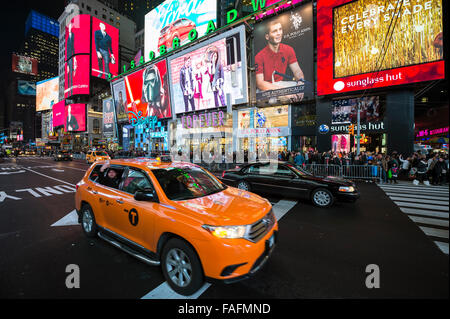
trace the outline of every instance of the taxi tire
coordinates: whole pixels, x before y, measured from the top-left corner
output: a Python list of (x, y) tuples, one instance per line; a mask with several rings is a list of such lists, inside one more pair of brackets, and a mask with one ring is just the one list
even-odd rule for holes
[[(176, 292), (182, 295), (189, 296), (193, 294), (201, 288), (204, 283), (204, 276), (202, 267), (198, 256), (194, 249), (188, 243), (183, 240), (176, 238), (171, 238), (165, 245), (163, 249), (161, 261), (161, 265), (164, 277), (171, 288)], [(191, 282), (185, 287), (181, 287), (174, 283), (168, 274), (166, 262), (168, 253), (173, 249), (177, 249), (182, 251), (189, 259), (191, 266)]]
[[(85, 235), (90, 238), (93, 238), (97, 236), (98, 230), (97, 225), (95, 220), (95, 216), (90, 205), (85, 203), (85, 204), (82, 205), (81, 212), (81, 226)], [(83, 219), (85, 212), (90, 214), (92, 218), (92, 226), (90, 231), (87, 231), (84, 226), (83, 221)]]

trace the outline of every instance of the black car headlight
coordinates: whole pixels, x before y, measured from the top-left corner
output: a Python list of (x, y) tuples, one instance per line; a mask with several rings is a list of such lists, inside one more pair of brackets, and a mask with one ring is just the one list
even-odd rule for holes
[(352, 186), (343, 186), (339, 187), (339, 192), (350, 193), (354, 192), (355, 190), (356, 189)]

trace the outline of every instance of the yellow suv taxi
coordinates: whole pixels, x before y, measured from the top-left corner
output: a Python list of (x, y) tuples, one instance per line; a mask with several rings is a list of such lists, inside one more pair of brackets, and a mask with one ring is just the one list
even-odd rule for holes
[(104, 151), (96, 150), (91, 150), (93, 151), (88, 151), (86, 155), (86, 162), (87, 164), (91, 164), (95, 162), (105, 160), (109, 160), (111, 159), (109, 155)]
[(258, 271), (266, 262), (274, 249), (277, 239), (278, 225), (269, 201), (255, 194), (227, 186), (206, 170), (194, 164), (181, 162), (165, 163), (152, 159), (140, 158), (105, 161), (96, 163), (90, 167), (83, 178), (76, 186), (76, 208), (83, 231), (89, 237), (99, 237), (150, 265), (161, 266), (165, 278), (173, 290), (182, 295), (191, 295), (201, 287), (205, 281), (213, 282), (217, 280), (229, 283), (244, 279)]

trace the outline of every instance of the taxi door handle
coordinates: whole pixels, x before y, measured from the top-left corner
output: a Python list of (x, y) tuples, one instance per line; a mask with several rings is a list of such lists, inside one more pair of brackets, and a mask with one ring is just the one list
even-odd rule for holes
[(94, 190), (90, 187), (88, 187), (87, 190), (92, 193), (94, 194), (98, 194), (98, 192)]
[(120, 204), (123, 204), (124, 202), (124, 201), (117, 199), (116, 202)]

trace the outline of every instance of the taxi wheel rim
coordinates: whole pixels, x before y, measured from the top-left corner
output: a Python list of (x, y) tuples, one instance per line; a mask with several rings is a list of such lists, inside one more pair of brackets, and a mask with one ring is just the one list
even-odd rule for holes
[(246, 182), (241, 182), (238, 184), (238, 188), (242, 190), (248, 190), (248, 186)]
[(321, 206), (325, 206), (329, 204), (331, 200), (331, 198), (329, 194), (327, 192), (323, 191), (319, 191), (314, 194), (314, 202)]
[(185, 287), (189, 285), (192, 280), (192, 266), (188, 256), (181, 250), (176, 248), (172, 248), (168, 253), (166, 259), (166, 269), (170, 279), (175, 284), (180, 287)]
[(91, 232), (93, 225), (93, 219), (91, 213), (87, 210), (86, 209), (83, 213), (83, 221), (82, 219), (83, 225), (83, 227), (87, 233)]

